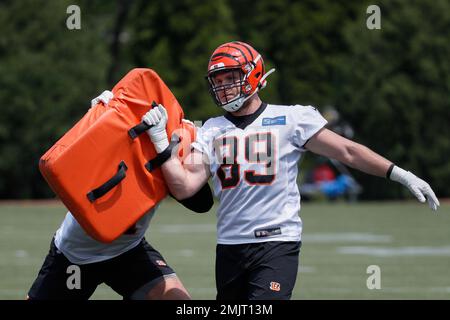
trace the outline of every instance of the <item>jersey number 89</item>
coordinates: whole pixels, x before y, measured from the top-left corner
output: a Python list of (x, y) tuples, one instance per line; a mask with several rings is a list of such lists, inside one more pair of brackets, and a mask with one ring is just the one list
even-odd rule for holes
[[(245, 181), (250, 185), (270, 185), (274, 180), (276, 175), (275, 168), (275, 140), (270, 132), (264, 133), (256, 133), (250, 134), (244, 137), (245, 151), (245, 161), (249, 164), (261, 164), (266, 171), (263, 173), (256, 173), (255, 170), (249, 169), (243, 172)], [(239, 139), (235, 136), (228, 136), (219, 138), (214, 141), (214, 148), (218, 159), (222, 158), (221, 164), (217, 171), (217, 175), (221, 181), (222, 189), (234, 188), (239, 184), (240, 178), (240, 165), (237, 161), (239, 146)], [(261, 144), (266, 147), (260, 148)], [(224, 151), (222, 155), (219, 150)]]

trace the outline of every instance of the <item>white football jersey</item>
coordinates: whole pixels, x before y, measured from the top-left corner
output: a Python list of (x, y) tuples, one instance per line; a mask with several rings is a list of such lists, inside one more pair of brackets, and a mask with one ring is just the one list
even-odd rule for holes
[(103, 261), (113, 258), (132, 249), (138, 245), (144, 236), (150, 222), (159, 204), (151, 210), (137, 221), (134, 227), (134, 232), (131, 234), (124, 234), (110, 243), (102, 243), (90, 237), (76, 220), (70, 212), (67, 213), (65, 218), (60, 227), (56, 232), (55, 237), (55, 244), (58, 250), (62, 252), (70, 262), (79, 265)]
[(303, 145), (327, 123), (327, 122), (314, 107), (298, 105), (287, 106), (264, 104), (252, 115), (237, 117), (230, 114), (210, 119), (199, 129), (196, 140), (191, 146), (197, 150), (206, 154), (209, 161), (215, 196), (221, 200), (217, 215), (217, 243), (222, 244), (234, 244), (273, 241), (301, 241), (302, 223), (298, 214), (300, 209), (300, 195), (297, 183), (298, 168), (297, 164), (304, 150)]

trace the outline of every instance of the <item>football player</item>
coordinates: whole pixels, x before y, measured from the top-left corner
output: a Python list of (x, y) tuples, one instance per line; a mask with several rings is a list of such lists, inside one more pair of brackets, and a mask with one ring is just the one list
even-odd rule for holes
[[(213, 53), (209, 61), (207, 76), (211, 94), (215, 104), (225, 110), (225, 115), (207, 120), (198, 132), (196, 141), (192, 144), (193, 150), (183, 164), (174, 156), (161, 166), (171, 193), (180, 200), (193, 195), (211, 176), (215, 195), (220, 201), (217, 216), (216, 279), (217, 299), (290, 299), (296, 280), (302, 231), (302, 222), (298, 214), (300, 210), (300, 195), (297, 185), (298, 161), (307, 150), (323, 156), (335, 159), (351, 167), (372, 175), (384, 177), (403, 184), (422, 202), (427, 201), (432, 210), (437, 210), (439, 202), (430, 186), (426, 182), (362, 145), (340, 136), (325, 128), (327, 122), (315, 107), (300, 105), (276, 105), (263, 102), (257, 93), (267, 85), (266, 79), (273, 69), (266, 73), (262, 56), (251, 45), (236, 41), (220, 45)], [(166, 150), (169, 144), (166, 132), (167, 113), (162, 105), (144, 115), (143, 120), (153, 126), (148, 133), (158, 152)]]
[[(34, 300), (61, 299), (78, 299), (85, 300), (91, 297), (98, 285), (105, 283), (125, 299), (147, 300), (159, 300), (163, 299), (176, 300), (190, 299), (190, 295), (174, 271), (167, 263), (161, 254), (146, 241), (144, 236), (149, 224), (159, 204), (137, 221), (135, 225), (113, 242), (108, 244), (102, 243), (90, 237), (69, 211), (52, 239), (49, 251), (37, 276), (28, 293), (28, 299)], [(180, 202), (186, 207), (197, 212), (204, 212), (209, 210), (213, 204), (212, 196), (207, 184), (195, 196)], [(100, 95), (91, 101), (91, 107), (102, 101), (106, 106), (113, 95), (111, 91), (105, 91)], [(78, 275), (78, 280), (73, 277)]]

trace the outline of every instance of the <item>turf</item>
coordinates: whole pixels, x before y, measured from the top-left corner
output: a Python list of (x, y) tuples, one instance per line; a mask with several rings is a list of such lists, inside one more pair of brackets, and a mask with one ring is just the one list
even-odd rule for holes
[[(424, 205), (413, 202), (379, 202), (350, 204), (338, 203), (303, 204), (301, 215), (304, 224), (303, 239), (298, 277), (292, 299), (450, 299), (450, 204), (443, 204), (436, 215)], [(182, 280), (194, 299), (215, 299), (214, 269), (215, 241), (215, 210), (205, 214), (190, 213), (177, 203), (167, 200), (161, 205), (145, 237), (160, 251)], [(48, 250), (51, 237), (61, 222), (66, 211), (62, 205), (41, 205), (32, 203), (21, 204), (0, 204), (0, 299), (23, 299), (35, 277)], [(381, 271), (381, 289), (368, 290), (366, 283), (368, 278), (367, 267), (371, 265), (378, 265)], [(91, 299), (122, 299), (115, 292), (105, 285), (100, 285)]]

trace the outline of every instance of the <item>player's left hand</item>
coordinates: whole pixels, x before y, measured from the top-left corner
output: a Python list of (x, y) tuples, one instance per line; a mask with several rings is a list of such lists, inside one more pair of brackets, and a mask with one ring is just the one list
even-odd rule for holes
[(429, 184), (423, 180), (419, 178), (412, 173), (408, 171), (402, 169), (395, 165), (390, 176), (391, 180), (401, 183), (407, 187), (419, 201), (423, 203), (427, 201), (429, 206), (432, 210), (436, 210), (440, 205), (439, 201), (436, 196)]
[(113, 97), (114, 96), (112, 92), (108, 90), (104, 90), (100, 95), (95, 98), (91, 100), (91, 108), (100, 102), (101, 102), (106, 106), (107, 106), (109, 102)]

